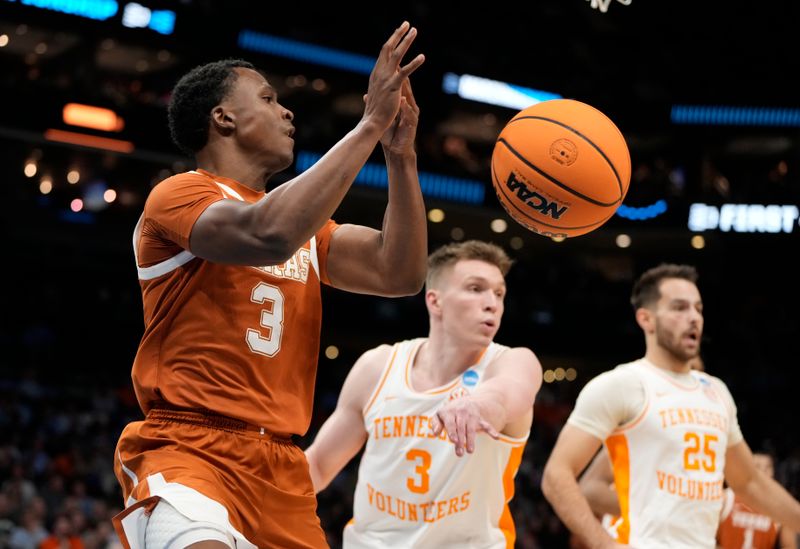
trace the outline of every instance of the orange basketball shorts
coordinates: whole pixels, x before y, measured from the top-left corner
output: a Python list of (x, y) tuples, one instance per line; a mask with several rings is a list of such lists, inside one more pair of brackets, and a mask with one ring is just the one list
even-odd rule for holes
[[(131, 423), (124, 430), (116, 447), (115, 472), (121, 485), (127, 507), (162, 498), (191, 520), (217, 523), (231, 534), (241, 547), (328, 548), (316, 511), (316, 500), (304, 453), (289, 439), (282, 439), (233, 419), (192, 412), (153, 409), (144, 421)], [(126, 511), (115, 518), (115, 528), (121, 533), (120, 522)]]

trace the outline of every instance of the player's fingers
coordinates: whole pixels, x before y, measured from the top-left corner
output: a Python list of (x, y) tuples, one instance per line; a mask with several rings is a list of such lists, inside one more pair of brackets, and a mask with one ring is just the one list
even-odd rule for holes
[(459, 457), (464, 455), (467, 446), (469, 427), (469, 419), (461, 415), (456, 415), (455, 420), (458, 433), (458, 442), (456, 445), (456, 453)]
[(397, 116), (402, 120), (403, 125), (408, 126), (416, 126), (418, 122), (418, 113), (409, 104), (404, 96), (401, 100), (400, 110)]
[(466, 425), (465, 432), (465, 448), (468, 453), (473, 453), (475, 448), (475, 440), (476, 432), (478, 428), (479, 424), (474, 419), (468, 421)]
[(454, 416), (451, 414), (441, 414), (440, 418), (444, 423), (444, 427), (450, 440), (458, 447), (458, 435), (457, 428)]
[(441, 432), (444, 426), (440, 420), (437, 413), (432, 419), (431, 424), (431, 431), (434, 436), (438, 436)]
[(382, 47), (381, 54), (389, 55), (396, 49), (401, 37), (407, 33), (410, 25), (408, 21), (404, 21), (392, 34)]
[(398, 65), (408, 51), (410, 47), (417, 35), (417, 28), (411, 27), (396, 47), (391, 53), (391, 59)]
[(419, 109), (415, 99), (409, 78), (406, 78), (403, 82), (402, 91), (403, 95), (407, 100), (410, 106), (418, 113)]
[(485, 432), (491, 437), (496, 440), (499, 438), (500, 434), (491, 424), (484, 420), (480, 420), (479, 426), (481, 431)]
[(399, 69), (399, 72), (402, 77), (406, 78), (420, 67), (424, 63), (425, 59), (424, 54), (418, 54), (414, 59), (404, 66)]

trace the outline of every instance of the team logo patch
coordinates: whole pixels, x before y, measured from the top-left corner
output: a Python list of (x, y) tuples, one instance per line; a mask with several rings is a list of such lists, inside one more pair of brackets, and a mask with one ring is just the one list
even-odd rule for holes
[(473, 387), (477, 385), (479, 378), (478, 373), (473, 370), (467, 370), (462, 376), (462, 382), (464, 386), (469, 387)]
[(719, 399), (716, 391), (712, 385), (708, 380), (704, 378), (700, 378), (699, 381), (703, 391), (706, 397), (715, 402), (717, 402)]
[(469, 391), (462, 386), (460, 386), (451, 391), (448, 397), (448, 402), (464, 397), (469, 395)]

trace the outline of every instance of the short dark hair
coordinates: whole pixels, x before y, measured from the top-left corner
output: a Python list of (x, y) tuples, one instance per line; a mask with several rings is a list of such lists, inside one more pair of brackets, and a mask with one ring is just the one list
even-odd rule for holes
[(194, 155), (207, 144), (211, 112), (228, 94), (237, 77), (234, 68), (256, 69), (251, 63), (240, 59), (225, 59), (196, 67), (182, 77), (173, 90), (168, 109), (168, 119), (171, 136), (174, 143), (187, 154)]
[(441, 272), (446, 268), (462, 260), (479, 260), (497, 266), (504, 276), (508, 273), (513, 263), (504, 250), (495, 244), (476, 240), (469, 240), (464, 242), (447, 244), (439, 248), (428, 256), (428, 270), (426, 282), (426, 286), (430, 287)]
[(630, 301), (635, 310), (644, 307), (651, 305), (657, 301), (661, 297), (660, 290), (660, 286), (663, 280), (673, 278), (686, 280), (695, 284), (697, 283), (698, 275), (696, 268), (690, 265), (670, 264), (665, 263), (647, 270), (638, 278), (633, 287)]

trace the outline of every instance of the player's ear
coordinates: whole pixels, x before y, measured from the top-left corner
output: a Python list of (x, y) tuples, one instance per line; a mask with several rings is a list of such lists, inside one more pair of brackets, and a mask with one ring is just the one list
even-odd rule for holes
[(426, 305), (431, 315), (437, 315), (437, 316), (441, 314), (441, 309), (440, 296), (438, 290), (434, 289), (427, 289), (425, 295)]
[(644, 307), (640, 307), (640, 308), (636, 310), (635, 316), (637, 323), (640, 327), (645, 333), (653, 333), (655, 330), (655, 324), (652, 311)]
[(219, 132), (226, 135), (232, 132), (235, 128), (235, 117), (232, 112), (221, 105), (216, 105), (211, 112), (211, 123)]

